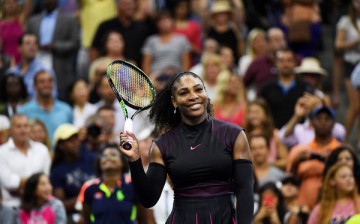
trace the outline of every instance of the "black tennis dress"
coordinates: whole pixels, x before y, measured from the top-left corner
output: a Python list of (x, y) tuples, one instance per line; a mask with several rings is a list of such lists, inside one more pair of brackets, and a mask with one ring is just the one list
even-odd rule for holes
[(225, 224), (236, 223), (234, 204), (232, 201), (234, 189), (233, 176), (233, 150), (235, 142), (242, 128), (235, 125), (208, 117), (201, 124), (194, 126), (189, 126), (183, 123), (172, 130), (156, 139), (155, 142), (159, 148), (166, 166), (169, 175), (174, 187), (174, 202), (173, 209), (166, 223), (173, 224), (221, 224)]

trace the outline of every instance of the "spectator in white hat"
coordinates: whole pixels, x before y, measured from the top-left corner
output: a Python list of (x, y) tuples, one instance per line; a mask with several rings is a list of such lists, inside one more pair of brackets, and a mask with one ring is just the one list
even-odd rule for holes
[(327, 106), (331, 106), (330, 96), (324, 94), (322, 90), (322, 83), (324, 79), (327, 75), (327, 71), (323, 68), (322, 68), (318, 59), (312, 57), (308, 57), (303, 59), (300, 65), (300, 66), (295, 68), (295, 73), (299, 75), (301, 79), (311, 85), (314, 89), (315, 90), (310, 92), (312, 93), (319, 97)]

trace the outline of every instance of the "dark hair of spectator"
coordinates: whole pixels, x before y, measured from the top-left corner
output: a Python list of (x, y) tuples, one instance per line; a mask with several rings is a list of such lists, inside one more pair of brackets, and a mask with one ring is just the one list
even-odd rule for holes
[[(265, 191), (269, 190), (273, 192), (276, 196), (278, 202), (277, 207), (276, 209), (280, 220), (283, 220), (284, 217), (287, 211), (283, 196), (282, 195), (281, 191), (278, 188), (275, 183), (271, 182), (268, 182), (259, 189), (259, 208), (263, 207), (262, 206), (262, 196)], [(258, 209), (257, 213), (259, 211)], [(283, 223), (282, 221), (280, 222)], [(265, 223), (267, 223), (266, 221)]]
[(186, 18), (190, 18), (191, 14), (192, 14), (192, 10), (190, 1), (188, 0), (177, 0), (176, 2), (175, 0), (171, 9), (171, 12), (174, 18), (175, 18), (176, 13), (176, 9), (179, 5), (184, 4), (186, 4), (187, 9), (188, 13), (187, 12)]
[(77, 83), (81, 81), (83, 81), (87, 84), (89, 84), (87, 80), (80, 78), (79, 78), (74, 81), (68, 86), (66, 94), (66, 99), (65, 97), (66, 103), (67, 101), (69, 105), (73, 106), (74, 104), (72, 97), (72, 94)]
[[(99, 155), (102, 155), (105, 150), (110, 148), (115, 149), (119, 152), (121, 161), (123, 166), (121, 171), (123, 175), (129, 171), (129, 167), (127, 157), (119, 150), (119, 146), (116, 144), (106, 144), (101, 146), (100, 145), (99, 151)], [(102, 159), (98, 158), (97, 159), (95, 165), (95, 172), (98, 177), (101, 177), (102, 175), (102, 173), (100, 161)]]
[(18, 46), (21, 46), (23, 43), (25, 36), (31, 35), (32, 37), (32, 35), (35, 36), (37, 41), (36, 42), (39, 46), (39, 43), (38, 38), (36, 34), (31, 32), (25, 32), (19, 37), (18, 42)]
[(99, 107), (96, 112), (97, 113), (98, 113), (103, 110), (110, 110), (115, 112), (115, 110), (113, 106), (105, 105), (100, 107)]
[[(119, 31), (115, 30), (109, 30), (109, 31), (105, 33), (101, 39), (101, 55), (105, 56), (106, 54), (107, 56), (107, 43), (109, 40), (110, 35), (113, 33), (115, 33), (121, 36), (122, 40), (124, 43), (125, 45), (125, 41), (123, 36)], [(125, 54), (125, 46), (124, 48), (122, 53)]]
[(20, 76), (18, 76), (13, 73), (10, 73), (0, 78), (0, 102), (7, 102), (9, 98), (8, 93), (7, 85), (7, 81), (11, 78), (14, 78), (18, 80), (19, 81), (21, 90), (20, 91), (20, 98), (23, 100), (27, 99), (28, 95), (27, 89), (24, 82), (23, 78)]
[(45, 174), (41, 172), (33, 174), (29, 177), (24, 188), (24, 191), (22, 196), (21, 197), (21, 208), (25, 210), (25, 211), (29, 211), (34, 208), (36, 207), (37, 198), (36, 194), (36, 190), (39, 183), (40, 177), (47, 174)]
[(354, 166), (353, 167), (354, 177), (358, 190), (359, 193), (360, 191), (360, 163), (353, 147), (349, 145), (345, 145), (345, 144), (338, 147), (333, 151), (331, 152), (326, 161), (325, 166), (323, 177), (325, 177), (330, 168), (335, 164), (336, 164), (339, 156), (343, 151), (348, 151), (351, 155), (353, 162)]
[[(156, 97), (153, 105), (150, 111), (149, 116), (151, 121), (155, 124), (157, 129), (160, 133), (164, 133), (177, 126), (181, 121), (181, 114), (178, 112), (174, 114), (174, 107), (171, 98), (174, 94), (175, 89), (174, 84), (179, 83), (181, 78), (185, 76), (191, 76), (195, 78), (200, 80), (204, 86), (204, 84), (201, 78), (197, 75), (191, 72), (185, 72), (172, 76), (167, 82), (165, 88), (159, 91)], [(207, 109), (208, 114), (212, 116), (212, 105), (209, 98), (208, 100)]]

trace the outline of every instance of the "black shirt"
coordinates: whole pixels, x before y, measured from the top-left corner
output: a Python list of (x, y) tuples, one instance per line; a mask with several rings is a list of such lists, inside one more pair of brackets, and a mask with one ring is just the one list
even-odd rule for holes
[[(233, 147), (238, 136), (242, 129), (238, 126), (225, 122), (208, 118), (200, 124), (195, 126), (189, 126), (183, 123), (167, 133), (155, 140), (155, 142), (159, 148), (166, 166), (171, 180), (174, 186), (175, 196), (203, 196), (207, 193), (213, 195), (218, 195), (232, 192), (231, 186), (233, 170)], [(209, 192), (204, 192), (204, 185)]]
[(271, 111), (274, 122), (275, 127), (279, 129), (287, 123), (294, 113), (294, 110), (297, 100), (304, 95), (305, 92), (310, 90), (312, 88), (308, 84), (298, 79), (297, 79), (287, 91), (284, 91), (284, 88), (280, 86), (278, 79), (271, 81), (265, 85), (263, 87), (260, 91), (260, 96), (265, 99), (269, 106)]
[(118, 18), (113, 18), (113, 19), (105, 21), (101, 23), (97, 30), (93, 40), (92, 47), (96, 48), (100, 52), (103, 50), (105, 41), (104, 38), (109, 31), (116, 31), (120, 32), (123, 36), (125, 44), (125, 56), (128, 60), (132, 60), (136, 62), (138, 66), (140, 66), (142, 57), (141, 53), (141, 49), (143, 45), (145, 40), (150, 34), (150, 30), (145, 23), (138, 22), (134, 21), (132, 23), (129, 27), (125, 27)]

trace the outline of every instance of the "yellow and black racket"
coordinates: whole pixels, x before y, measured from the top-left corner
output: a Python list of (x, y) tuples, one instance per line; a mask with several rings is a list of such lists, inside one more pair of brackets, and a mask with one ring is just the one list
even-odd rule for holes
[[(110, 85), (119, 102), (123, 112), (125, 119), (124, 130), (127, 131), (132, 132), (132, 125), (134, 117), (140, 112), (149, 108), (150, 108), (155, 99), (156, 93), (155, 89), (149, 78), (141, 69), (130, 63), (123, 60), (116, 60), (107, 66), (107, 77)], [(129, 150), (133, 147), (130, 142), (126, 142), (121, 145), (125, 150)], [(130, 118), (126, 108), (127, 106), (136, 110), (136, 111)]]

